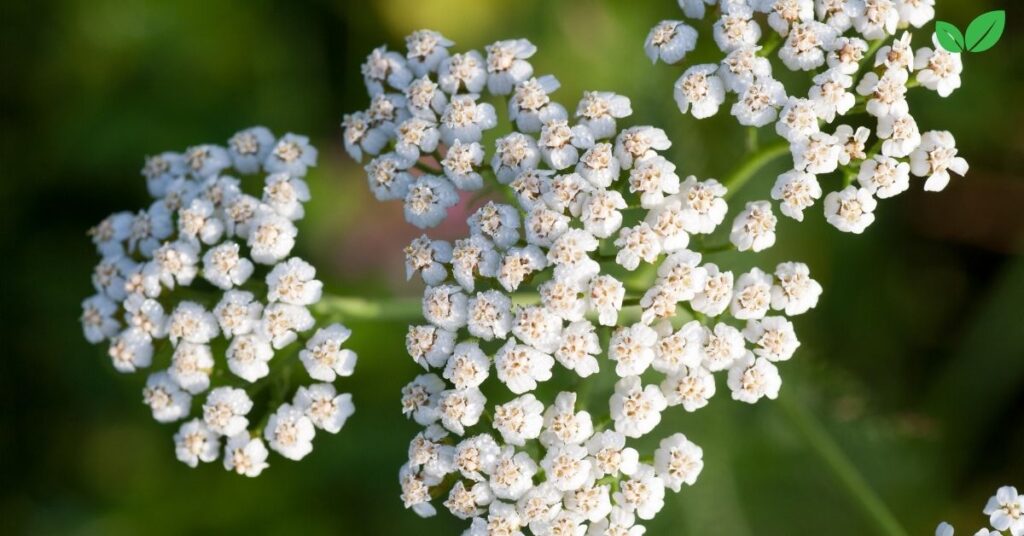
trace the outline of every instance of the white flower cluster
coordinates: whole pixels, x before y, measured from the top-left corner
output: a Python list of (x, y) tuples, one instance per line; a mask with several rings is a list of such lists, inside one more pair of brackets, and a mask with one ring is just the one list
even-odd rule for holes
[[(892, 197), (910, 188), (910, 175), (925, 178), (924, 190), (944, 190), (952, 172), (964, 176), (969, 164), (958, 155), (953, 135), (946, 131), (922, 131), (908, 109), (907, 90), (920, 84), (945, 98), (961, 85), (961, 54), (947, 52), (936, 44), (912, 49), (909, 27), (920, 28), (934, 17), (934, 0), (678, 0), (687, 19), (704, 19), (707, 4), (715, 7), (712, 35), (724, 56), (720, 62), (689, 66), (673, 86), (678, 109), (699, 119), (716, 114), (732, 92), (737, 97), (729, 110), (740, 124), (755, 128), (775, 123), (775, 132), (786, 141), (793, 156), (793, 169), (779, 176), (770, 193), (783, 214), (802, 222), (804, 211), (823, 195), (819, 176), (836, 174), (839, 189), (824, 196), (824, 211), (827, 221), (841, 231), (860, 233), (873, 222), (877, 200)], [(644, 46), (649, 59), (677, 64), (697, 45), (698, 31), (681, 21), (666, 20), (651, 29)], [(782, 68), (809, 73), (809, 89), (791, 93), (773, 74), (771, 56), (777, 46)], [(764, 220), (774, 222), (769, 201), (759, 201), (756, 209)], [(865, 112), (875, 124), (864, 126), (850, 119)], [(733, 241), (742, 250), (746, 244)], [(771, 35), (762, 41), (762, 32)]]
[[(1024, 536), (1024, 496), (1018, 494), (1018, 490), (1012, 486), (1003, 486), (998, 489), (995, 495), (990, 498), (983, 510), (984, 514), (989, 516), (990, 525), (994, 530), (987, 528), (981, 528), (973, 536), (1004, 536), (1006, 530), (1010, 536)], [(954, 528), (947, 523), (943, 522), (936, 529), (935, 536), (954, 536)]]
[[(308, 307), (320, 300), (322, 287), (311, 264), (290, 255), (298, 232), (294, 222), (304, 216), (303, 203), (311, 198), (304, 176), (318, 155), (306, 137), (288, 133), (279, 139), (262, 126), (235, 133), (226, 146), (206, 145), (193, 146), (182, 153), (166, 152), (147, 159), (142, 172), (154, 201), (146, 210), (114, 213), (88, 232), (102, 257), (91, 278), (97, 294), (83, 301), (82, 327), (89, 343), (107, 343), (114, 368), (127, 374), (154, 366), (167, 367), (148, 375), (142, 396), (158, 423), (186, 420), (174, 437), (177, 459), (192, 467), (216, 460), (222, 450), (225, 469), (254, 477), (267, 467), (268, 452), (259, 430), (272, 450), (295, 461), (310, 453), (316, 428), (335, 434), (354, 410), (349, 394), (338, 394), (332, 382), (339, 376), (352, 375), (356, 354), (340, 347), (351, 333), (338, 323), (316, 331), (296, 358), (297, 342), (317, 324)], [(254, 398), (264, 390), (280, 390), (273, 377), (300, 360), (315, 383), (297, 389), (291, 402), (284, 402), (284, 392), (270, 396), (270, 407), (254, 410)], [(241, 179), (225, 174), (233, 170), (240, 175), (266, 174), (259, 197), (245, 193)], [(197, 417), (192, 418), (193, 398), (205, 393)]]
[[(502, 41), (487, 47), (487, 59), (475, 52), (449, 54), (450, 42), (434, 32), (422, 31), (410, 35), (407, 55), (376, 49), (363, 69), (375, 102), (407, 102), (407, 114), (388, 128), (369, 119), (373, 111), (347, 117), (345, 138), (352, 155), (378, 151), (395, 138), (395, 149), (369, 163), (370, 183), (376, 193), (405, 191), (409, 221), (424, 227), (444, 220), (447, 204), (419, 212), (417, 187), (484, 187), (484, 173), (515, 197), (515, 205), (487, 202), (468, 218), (469, 236), (451, 243), (422, 236), (406, 247), (408, 276), (420, 275), (427, 285), (422, 304), (426, 324), (410, 326), (405, 343), (412, 358), (427, 371), (403, 388), (402, 411), (425, 428), (410, 443), (409, 460), (399, 472), (404, 504), (424, 517), (435, 514), (434, 496), (455, 516), (472, 521), (467, 534), (520, 534), (525, 527), (538, 534), (641, 534), (637, 519), (650, 520), (663, 508), (665, 492), (694, 483), (703, 466), (701, 448), (680, 433), (667, 433), (653, 453), (643, 453), (626, 443), (652, 434), (670, 405), (692, 412), (706, 405), (716, 391), (715, 372), (721, 372), (734, 399), (750, 403), (777, 396), (782, 382), (775, 362), (790, 359), (799, 343), (787, 315), (798, 315), (815, 306), (822, 289), (802, 263), (781, 263), (772, 274), (755, 268), (736, 277), (688, 248), (691, 236), (711, 234), (727, 216), (726, 188), (714, 179), (679, 178), (675, 165), (657, 153), (671, 145), (663, 131), (646, 125), (619, 130), (615, 122), (631, 113), (628, 98), (610, 93), (588, 91), (578, 106), (574, 123), (549, 94), (558, 86), (553, 76), (536, 77), (526, 60), (535, 50), (526, 40)], [(490, 171), (476, 167), (485, 159), (479, 129), (495, 125), (494, 110), (487, 104), (481, 125), (457, 129), (448, 119), (463, 116), (455, 102), (474, 102), (482, 88), (511, 96), (508, 117), (517, 130), (497, 138)], [(604, 369), (613, 369), (617, 381), (605, 407), (589, 408), (574, 388), (543, 401), (541, 384), (553, 379), (588, 378)], [(431, 123), (442, 116), (430, 143), (410, 151), (402, 125)], [(445, 177), (401, 171), (430, 159), (443, 163)], [(766, 236), (755, 224), (739, 233), (760, 244)], [(467, 147), (473, 147), (466, 166), (450, 166)], [(631, 284), (631, 272), (650, 274), (651, 283)], [(430, 100), (418, 98), (415, 87), (434, 87)], [(398, 172), (379, 174), (383, 161)]]

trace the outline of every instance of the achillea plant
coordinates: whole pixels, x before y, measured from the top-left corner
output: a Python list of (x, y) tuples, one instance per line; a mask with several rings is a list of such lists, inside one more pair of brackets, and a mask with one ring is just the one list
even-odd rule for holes
[(481, 52), (450, 53), (451, 41), (427, 29), (407, 37), (407, 54), (377, 48), (362, 66), (371, 107), (343, 118), (345, 145), (353, 158), (371, 157), (365, 168), (370, 187), (380, 200), (404, 200), (407, 221), (421, 228), (436, 226), (463, 197), (478, 207), (467, 220), (468, 235), (451, 243), (423, 235), (406, 247), (407, 273), (426, 282), (422, 303), (423, 322), (410, 326), (405, 343), (412, 359), (426, 370), (402, 390), (402, 411), (424, 428), (410, 443), (408, 461), (399, 471), (402, 501), (421, 516), (435, 515), (438, 504), (469, 523), (468, 534), (519, 533), (526, 527), (537, 534), (637, 534), (663, 507), (666, 490), (677, 492), (695, 482), (703, 466), (703, 451), (690, 436), (658, 427), (664, 411), (697, 411), (724, 387), (735, 400), (750, 403), (777, 396), (782, 382), (777, 364), (791, 358), (800, 343), (788, 318), (814, 308), (822, 289), (804, 263), (790, 262), (737, 274), (711, 259), (727, 249), (761, 251), (774, 245), (776, 219), (768, 202), (751, 203), (736, 215), (727, 243), (715, 243), (710, 236), (727, 218), (729, 195), (767, 160), (744, 164), (725, 181), (681, 176), (663, 153), (672, 144), (662, 130), (652, 126), (619, 126), (632, 112), (629, 98), (607, 92), (587, 91), (572, 113), (552, 98), (559, 85), (554, 75), (536, 75), (528, 61), (536, 48), (523, 39), (496, 42)]
[[(309, 308), (321, 300), (322, 286), (312, 265), (291, 255), (298, 231), (293, 222), (304, 217), (303, 204), (311, 198), (304, 176), (318, 155), (305, 136), (288, 134), (276, 139), (267, 128), (255, 127), (234, 134), (226, 146), (198, 145), (182, 153), (166, 152), (147, 159), (142, 172), (154, 203), (139, 211), (114, 213), (88, 232), (102, 257), (92, 277), (97, 294), (83, 301), (82, 323), (86, 339), (95, 344), (106, 343), (114, 369), (126, 373), (152, 369), (141, 396), (159, 423), (185, 421), (174, 436), (176, 458), (191, 467), (222, 457), (226, 470), (257, 477), (268, 465), (268, 448), (287, 458), (298, 461), (310, 452), (316, 429), (336, 434), (354, 410), (350, 395), (336, 392), (335, 378), (352, 375), (357, 355), (341, 347), (351, 332), (337, 323), (307, 335), (317, 324)], [(305, 366), (310, 382), (294, 390), (287, 379), (298, 362)]]

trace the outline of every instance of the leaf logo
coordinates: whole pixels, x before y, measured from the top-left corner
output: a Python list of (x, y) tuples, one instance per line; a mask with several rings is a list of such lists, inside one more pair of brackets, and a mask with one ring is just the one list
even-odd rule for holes
[(947, 51), (953, 53), (970, 52), (974, 53), (986, 51), (994, 46), (1002, 36), (1005, 26), (1005, 10), (995, 10), (980, 15), (969, 24), (965, 33), (961, 32), (957, 27), (950, 23), (943, 21), (936, 21), (935, 30), (936, 39), (941, 47)]

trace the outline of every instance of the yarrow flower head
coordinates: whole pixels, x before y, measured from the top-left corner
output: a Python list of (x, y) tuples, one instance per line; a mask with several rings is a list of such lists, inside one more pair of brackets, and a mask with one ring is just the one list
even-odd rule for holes
[[(92, 276), (96, 294), (83, 301), (82, 325), (86, 339), (93, 344), (106, 343), (114, 370), (127, 373), (150, 369), (141, 397), (159, 423), (184, 422), (173, 438), (178, 459), (191, 467), (221, 458), (225, 469), (254, 478), (267, 467), (270, 450), (295, 461), (310, 453), (316, 429), (336, 434), (354, 410), (350, 395), (336, 392), (335, 378), (353, 374), (356, 354), (341, 347), (351, 333), (338, 323), (317, 330), (312, 309), (321, 300), (322, 286), (312, 265), (292, 254), (297, 232), (295, 221), (301, 219), (310, 194), (304, 175), (316, 164), (317, 152), (305, 136), (287, 134), (277, 139), (266, 127), (255, 127), (235, 133), (224, 147), (209, 144), (147, 158), (142, 173), (154, 201), (139, 212), (118, 212), (106, 218), (89, 232), (101, 258)], [(385, 51), (379, 51), (372, 68), (364, 69), (368, 86), (376, 88), (380, 80), (405, 80), (404, 64)], [(300, 362), (313, 382), (289, 392), (290, 386), (281, 389), (280, 374)], [(256, 397), (273, 383), (274, 396)], [(211, 284), (215, 292), (204, 289), (199, 282)]]
[[(790, 359), (799, 345), (790, 317), (814, 307), (822, 290), (803, 263), (782, 263), (774, 269), (736, 273), (707, 260), (700, 251), (726, 220), (728, 187), (717, 181), (679, 174), (681, 166), (663, 154), (672, 145), (664, 131), (652, 126), (619, 127), (632, 111), (627, 97), (597, 90), (585, 93), (573, 117), (555, 98), (559, 85), (555, 76), (535, 74), (527, 61), (536, 49), (523, 39), (492, 43), (484, 54), (452, 52), (433, 69), (394, 64), (394, 72), (411, 69), (431, 96), (412, 106), (412, 82), (380, 78), (383, 94), (407, 95), (405, 111), (393, 115), (411, 118), (432, 114), (468, 126), (448, 129), (435, 148), (421, 147), (415, 158), (402, 153), (402, 123), (396, 123), (368, 166), (370, 186), (379, 199), (405, 199), (409, 223), (424, 228), (444, 221), (460, 190), (483, 190), (479, 199), (469, 200), (468, 235), (451, 243), (421, 235), (405, 248), (407, 275), (423, 279), (422, 324), (410, 325), (405, 344), (414, 363), (425, 370), (402, 390), (402, 412), (423, 428), (410, 443), (409, 460), (398, 473), (404, 506), (423, 516), (435, 515), (439, 506), (469, 523), (468, 533), (616, 533), (640, 534), (639, 520), (651, 520), (664, 505), (666, 489), (677, 492), (695, 482), (703, 466), (703, 450), (687, 436), (659, 428), (666, 411), (697, 411), (716, 394), (716, 374), (734, 399), (747, 403), (778, 396), (782, 382), (777, 363)], [(732, 243), (710, 249), (764, 250), (774, 244), (776, 219), (769, 201), (750, 204), (732, 226)], [(707, 69), (693, 69), (680, 85), (681, 97), (693, 108), (711, 113), (720, 104), (726, 82)], [(664, 60), (681, 59), (697, 34), (680, 22), (653, 31), (649, 51)], [(588, 382), (599, 375), (614, 376), (613, 389), (585, 397), (569, 387), (573, 377)], [(821, 195), (810, 180), (785, 190), (794, 211)], [(430, 225), (423, 225), (417, 188), (456, 194), (431, 206)], [(384, 128), (383, 123), (362, 125), (347, 119), (345, 140), (356, 160), (368, 149), (348, 143), (366, 128)], [(497, 125), (494, 113), (507, 113), (511, 132), (494, 134), (492, 147), (482, 142), (481, 131)], [(738, 18), (729, 38), (746, 39), (754, 32)], [(508, 96), (508, 108), (486, 106), (488, 93)], [(654, 450), (643, 448), (650, 436), (662, 438)], [(507, 192), (506, 203), (486, 193)]]
[[(781, 154), (780, 148), (788, 146), (793, 159), (793, 168), (779, 175), (770, 193), (783, 215), (802, 222), (805, 210), (813, 207), (823, 195), (826, 220), (842, 232), (861, 233), (873, 222), (877, 200), (893, 197), (911, 188), (911, 176), (923, 178), (925, 191), (941, 191), (954, 175), (966, 175), (969, 164), (958, 154), (953, 134), (942, 130), (921, 131), (908, 106), (907, 92), (918, 85), (935, 92), (943, 99), (961, 86), (962, 61), (959, 54), (941, 49), (934, 35), (918, 36), (915, 46), (913, 30), (924, 26), (935, 16), (934, 0), (895, 1), (727, 0), (681, 0), (679, 4), (688, 22), (669, 20), (654, 25), (643, 46), (649, 59), (685, 65), (685, 70), (674, 86), (674, 96), (681, 112), (702, 120), (717, 113), (734, 93), (736, 97), (729, 110), (739, 123), (755, 129), (772, 124), (782, 143), (763, 148), (765, 157)], [(754, 215), (771, 214), (770, 201), (760, 201), (734, 222), (734, 242), (740, 249), (766, 247), (775, 237), (766, 224), (775, 217), (752, 220)], [(700, 24), (708, 11), (718, 18), (709, 24), (712, 35), (723, 56), (719, 63), (685, 64), (685, 55), (696, 47)], [(777, 74), (781, 69), (810, 72), (808, 89), (785, 86), (778, 80), (791, 79)], [(705, 10), (705, 3), (720, 7), (713, 11)], [(759, 235), (752, 231), (756, 224), (763, 230)]]

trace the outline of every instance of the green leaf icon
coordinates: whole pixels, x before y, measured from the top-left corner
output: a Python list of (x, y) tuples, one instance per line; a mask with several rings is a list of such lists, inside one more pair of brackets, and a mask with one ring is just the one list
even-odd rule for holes
[(1005, 11), (1001, 10), (996, 10), (985, 13), (979, 16), (972, 21), (967, 28), (966, 32), (965, 47), (967, 51), (974, 52), (981, 52), (987, 50), (996, 44), (1002, 35), (1005, 27)]
[(945, 21), (936, 21), (935, 26), (935, 31), (936, 37), (939, 43), (947, 52), (958, 53), (965, 51), (965, 39), (963, 35), (957, 27)]

